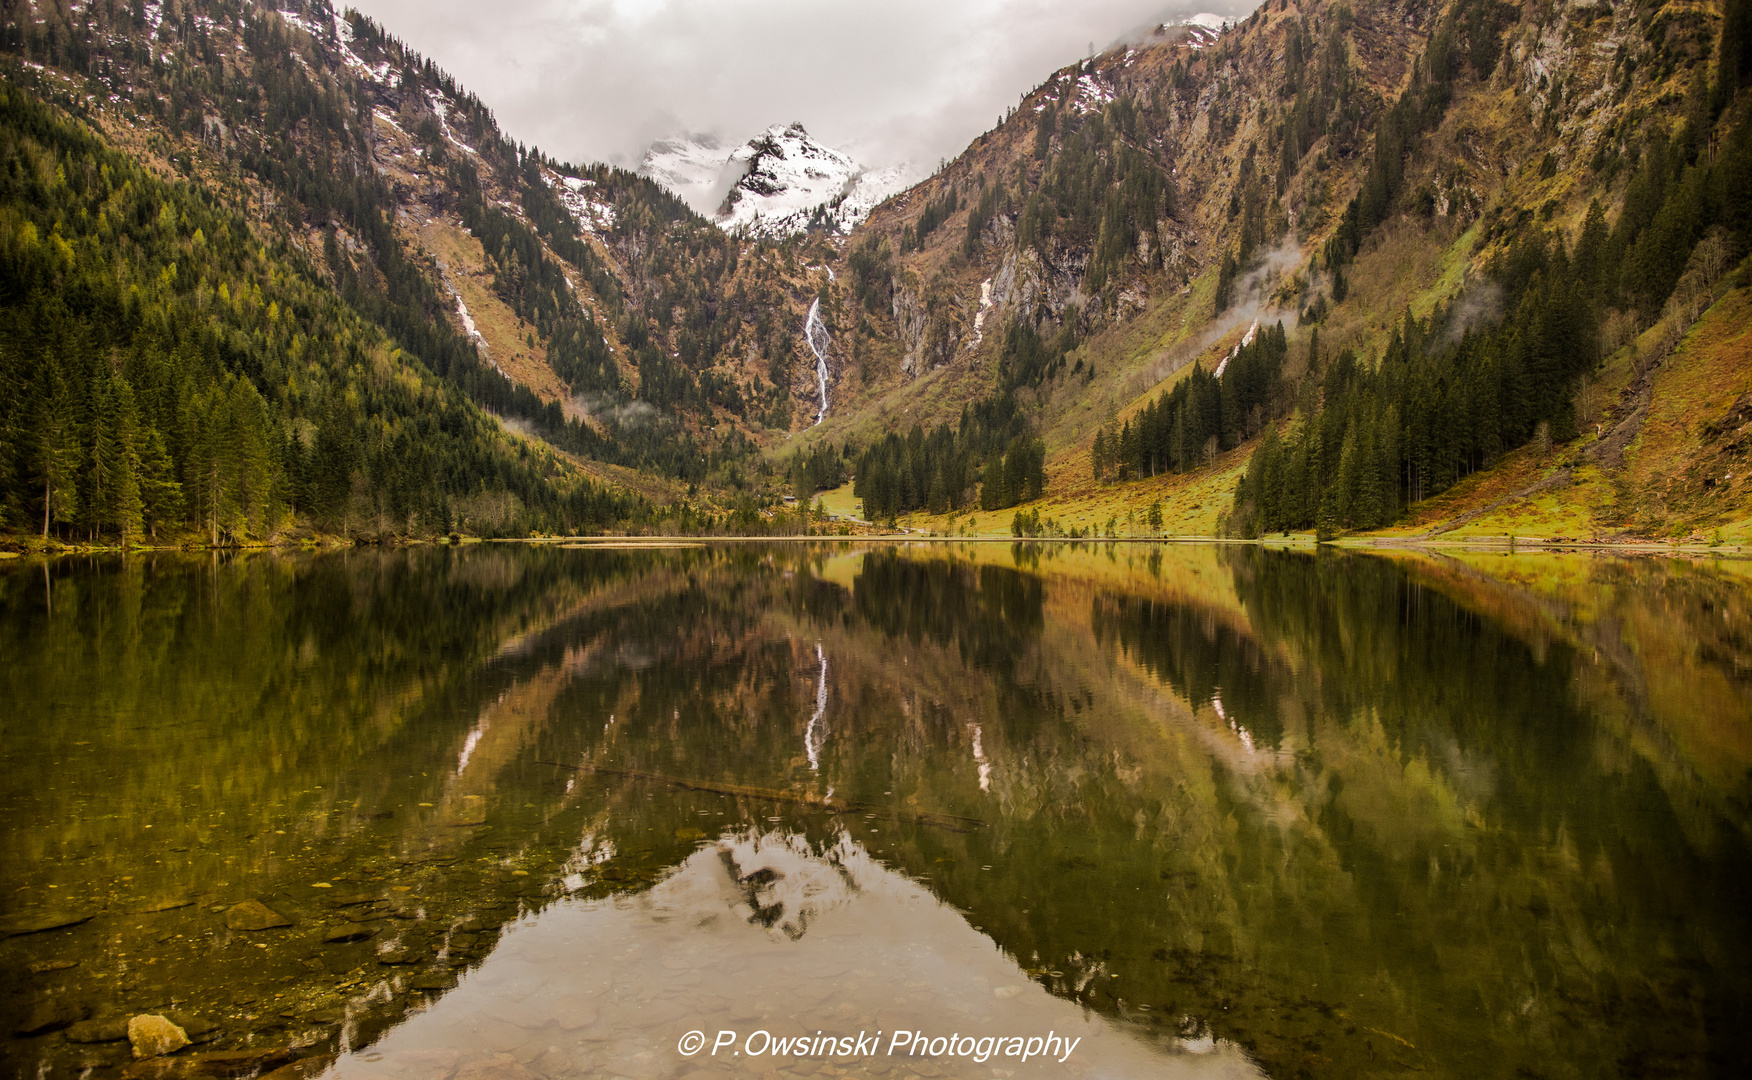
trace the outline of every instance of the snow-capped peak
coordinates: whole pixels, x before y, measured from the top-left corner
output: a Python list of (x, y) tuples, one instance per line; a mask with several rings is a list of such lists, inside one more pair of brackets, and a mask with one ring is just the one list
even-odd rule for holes
[(1171, 19), (1161, 24), (1161, 32), (1178, 27), (1187, 27), (1189, 35), (1185, 43), (1195, 49), (1202, 49), (1213, 45), (1221, 35), (1234, 27), (1237, 22), (1233, 17), (1205, 12)]
[(639, 169), (640, 174), (658, 182), (702, 214), (713, 215), (721, 204), (728, 188), (736, 178), (730, 165), (729, 152), (714, 135), (702, 134), (677, 136), (654, 142), (646, 151)]
[(913, 177), (907, 165), (867, 171), (851, 155), (815, 142), (801, 123), (773, 126), (727, 154), (713, 138), (697, 136), (670, 138), (651, 145), (640, 168), (641, 173), (660, 182), (728, 231), (784, 237), (811, 229), (848, 233), (885, 199), (907, 187)]
[(1236, 18), (1205, 12), (1170, 20), (1164, 23), (1164, 27), (1180, 26), (1182, 25), (1202, 28), (1219, 34), (1236, 26)]

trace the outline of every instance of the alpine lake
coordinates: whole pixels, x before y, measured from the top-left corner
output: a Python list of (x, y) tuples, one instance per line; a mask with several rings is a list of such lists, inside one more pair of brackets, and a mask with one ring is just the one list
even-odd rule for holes
[[(1254, 545), (818, 543), (651, 546), (497, 544), (309, 554), (152, 554), (0, 563), (0, 1078), (241, 1076), (503, 1080), (585, 1077), (1690, 1077), (1752, 1074), (1752, 562), (1600, 553), (1281, 550)], [(134, 1060), (128, 1019), (162, 1015), (192, 1043), (165, 1057)]]

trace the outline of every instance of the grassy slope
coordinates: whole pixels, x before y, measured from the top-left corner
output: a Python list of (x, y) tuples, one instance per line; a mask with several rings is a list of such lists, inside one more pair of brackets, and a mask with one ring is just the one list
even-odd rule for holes
[[(1450, 490), (1409, 509), (1401, 523), (1372, 535), (1405, 540), (1437, 533), (1444, 542), (1508, 537), (1575, 538), (1682, 538), (1752, 542), (1752, 443), (1734, 430), (1710, 439), (1705, 429), (1752, 388), (1752, 288), (1729, 291), (1700, 321), (1655, 375), (1650, 415), (1625, 455), (1624, 469), (1608, 471), (1585, 456), (1597, 437), (1591, 432), (1546, 454), (1530, 446), (1506, 455), (1496, 467), (1469, 477)], [(1087, 438), (1068, 445), (1060, 441), (1049, 461), (1047, 495), (1028, 507), (1068, 528), (1105, 530), (1109, 518), (1118, 518), (1118, 536), (1146, 535), (1144, 518), (1155, 499), (1163, 500), (1163, 533), (1174, 536), (1214, 535), (1256, 441), (1230, 452), (1198, 472), (1125, 484), (1099, 484), (1092, 480)], [(938, 533), (988, 535), (1008, 533), (1015, 510), (949, 516), (909, 515), (901, 524)], [(1630, 385), (1632, 346), (1621, 351), (1600, 374), (1598, 391), (1614, 399)], [(1572, 470), (1570, 483), (1520, 497), (1515, 495), (1564, 468)], [(1173, 376), (1131, 401), (1118, 415), (1127, 416), (1173, 384)], [(842, 514), (855, 507), (848, 486), (829, 505)], [(1448, 280), (1452, 260), (1436, 259), (1436, 280)], [(1228, 338), (1199, 357), (1208, 365)], [(1115, 330), (1107, 338), (1123, 344), (1126, 338)], [(1455, 520), (1475, 514), (1455, 528)]]
[[(1418, 537), (1464, 516), (1506, 502), (1440, 535), (1447, 540), (1518, 537), (1683, 539), (1713, 541), (1718, 530), (1726, 543), (1752, 542), (1752, 446), (1730, 449), (1735, 433), (1711, 439), (1705, 430), (1752, 387), (1752, 289), (1740, 288), (1730, 292), (1708, 311), (1655, 374), (1651, 410), (1637, 438), (1627, 447), (1623, 470), (1608, 470), (1590, 461), (1585, 452), (1597, 439), (1592, 431), (1547, 455), (1529, 446), (1506, 456), (1496, 468), (1472, 476), (1441, 495), (1412, 508), (1404, 522), (1380, 535)], [(1632, 348), (1626, 348), (1607, 365), (1600, 382), (1613, 396), (1629, 385)], [(1566, 467), (1573, 468), (1571, 483), (1521, 498), (1514, 494)], [(1705, 475), (1716, 482), (1706, 490)]]

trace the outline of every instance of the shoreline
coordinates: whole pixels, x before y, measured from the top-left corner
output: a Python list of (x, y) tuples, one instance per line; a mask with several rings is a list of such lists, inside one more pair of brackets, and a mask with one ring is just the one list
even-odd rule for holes
[(318, 553), (380, 548), (457, 547), (490, 544), (548, 545), (571, 549), (682, 549), (718, 545), (794, 543), (1109, 545), (1208, 544), (1286, 549), (1338, 548), (1348, 550), (1481, 550), (1507, 553), (1546, 552), (1608, 552), (1645, 555), (1662, 553), (1743, 557), (1749, 553), (1747, 544), (1640, 540), (1618, 541), (1587, 541), (1530, 536), (1486, 536), (1446, 539), (1409, 538), (1390, 536), (1349, 536), (1321, 542), (1310, 535), (1252, 539), (1193, 534), (1114, 537), (1022, 537), (999, 535), (957, 536), (906, 532), (821, 536), (798, 535), (740, 536), (670, 534), (638, 535), (587, 535), (504, 538), (466, 538), (456, 541), (410, 538), (384, 543), (266, 543), (218, 547), (171, 545), (121, 547), (113, 544), (32, 546), (24, 550), (0, 549), (0, 561), (48, 559), (82, 555), (232, 554), (249, 552)]

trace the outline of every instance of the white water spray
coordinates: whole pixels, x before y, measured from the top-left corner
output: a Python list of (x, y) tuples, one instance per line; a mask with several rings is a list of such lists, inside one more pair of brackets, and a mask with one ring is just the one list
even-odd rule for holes
[(819, 754), (826, 741), (826, 734), (822, 727), (822, 719), (826, 709), (828, 692), (827, 673), (827, 663), (822, 645), (818, 643), (816, 649), (820, 666), (816, 697), (816, 708), (805, 733), (805, 750), (812, 770), (819, 772)]
[(827, 350), (832, 342), (820, 315), (820, 298), (813, 301), (806, 320), (805, 338), (816, 358), (820, 403), (816, 426), (824, 420), (829, 408)]
[(973, 748), (973, 755), (978, 768), (980, 790), (989, 794), (992, 769), (992, 765), (983, 753), (982, 736), (982, 729), (978, 723), (968, 723), (972, 736)]

